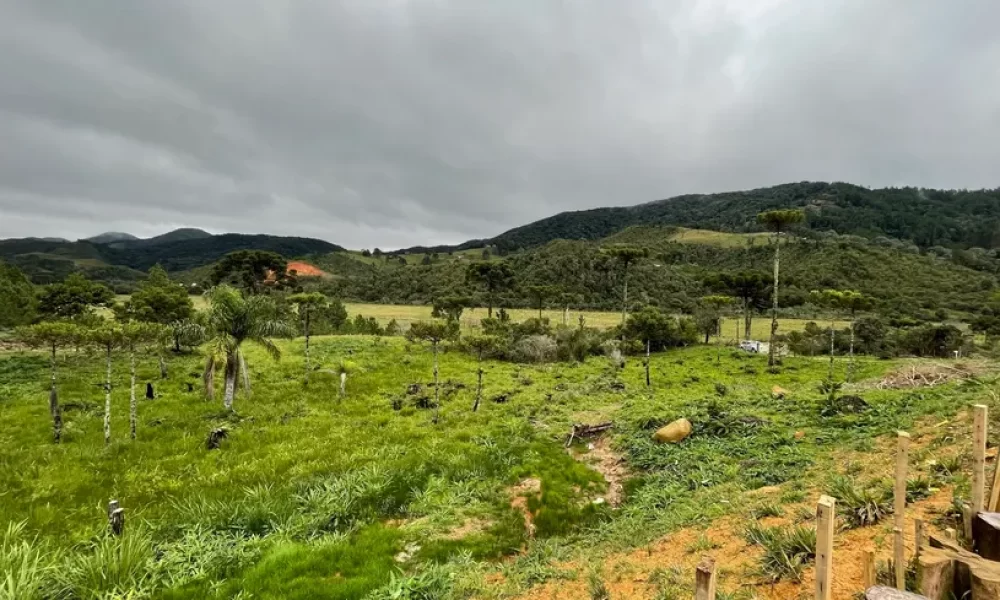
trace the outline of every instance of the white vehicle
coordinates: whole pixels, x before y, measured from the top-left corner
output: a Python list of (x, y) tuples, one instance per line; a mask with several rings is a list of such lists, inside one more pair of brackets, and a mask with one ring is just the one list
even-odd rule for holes
[(761, 352), (763, 346), (762, 342), (750, 340), (745, 340), (740, 342), (739, 347), (746, 352), (757, 353)]

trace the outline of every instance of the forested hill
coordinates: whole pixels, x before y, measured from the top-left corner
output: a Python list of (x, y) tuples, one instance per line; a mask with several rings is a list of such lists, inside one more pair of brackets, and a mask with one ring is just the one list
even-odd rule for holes
[[(512, 253), (503, 258), (513, 271), (513, 281), (504, 293), (506, 306), (525, 307), (533, 305), (532, 288), (547, 285), (552, 291), (546, 302), (553, 307), (567, 302), (575, 306), (613, 310), (621, 305), (621, 267), (601, 249), (612, 244), (629, 244), (648, 249), (650, 255), (629, 269), (629, 299), (637, 305), (651, 304), (672, 310), (688, 312), (696, 309), (701, 297), (715, 293), (711, 281), (720, 275), (743, 271), (756, 271), (769, 281), (773, 251), (766, 236), (649, 226), (629, 228), (602, 240), (557, 240), (540, 247)], [(915, 246), (894, 240), (875, 240), (827, 233), (788, 239), (782, 253), (783, 303), (790, 311), (805, 302), (811, 289), (855, 289), (875, 298), (884, 314), (940, 318), (941, 309), (955, 315), (974, 313), (987, 303), (997, 284), (998, 259), (995, 252), (921, 253)], [(477, 257), (467, 252), (427, 254), (420, 263), (385, 254), (362, 262), (345, 253), (313, 257), (315, 263), (334, 276), (323, 284), (326, 292), (350, 300), (387, 303), (429, 304), (439, 299), (472, 295), (475, 303), (481, 290), (466, 281), (465, 268)]]
[(18, 266), (36, 283), (49, 283), (62, 280), (70, 273), (82, 270), (88, 277), (120, 287), (144, 277), (144, 272), (157, 263), (170, 271), (181, 271), (212, 264), (230, 252), (243, 249), (266, 250), (290, 257), (343, 250), (340, 246), (321, 240), (306, 238), (263, 235), (230, 234), (212, 235), (199, 230), (182, 229), (156, 237), (142, 240), (117, 237), (106, 243), (83, 240), (72, 242), (64, 240), (31, 238), (0, 240), (0, 259)]
[(556, 239), (598, 240), (634, 225), (671, 225), (734, 232), (761, 231), (755, 216), (761, 211), (780, 208), (805, 208), (807, 215), (806, 227), (818, 231), (828, 230), (871, 238), (882, 236), (906, 240), (924, 248), (939, 246), (954, 248), (1000, 247), (1000, 189), (972, 191), (947, 191), (912, 188), (870, 189), (845, 183), (802, 182), (746, 191), (681, 196), (630, 207), (613, 207), (563, 213), (510, 230), (490, 240), (474, 240), (453, 248), (434, 248), (438, 252), (492, 245), (504, 253), (543, 245)]

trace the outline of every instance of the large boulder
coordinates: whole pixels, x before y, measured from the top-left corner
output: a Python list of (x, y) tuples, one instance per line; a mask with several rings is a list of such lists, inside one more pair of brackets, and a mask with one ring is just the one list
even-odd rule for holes
[(653, 438), (656, 442), (663, 443), (677, 443), (683, 440), (689, 436), (692, 430), (692, 424), (685, 418), (680, 418), (659, 429), (653, 434)]

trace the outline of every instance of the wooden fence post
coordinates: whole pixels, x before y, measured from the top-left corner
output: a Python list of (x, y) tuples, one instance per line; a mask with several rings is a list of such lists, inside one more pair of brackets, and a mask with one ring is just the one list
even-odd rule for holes
[(985, 457), (987, 434), (987, 405), (974, 405), (973, 451), (974, 463), (973, 467), (972, 500), (972, 518), (984, 511), (985, 485)]
[(822, 495), (817, 506), (817, 539), (815, 581), (815, 600), (830, 600), (832, 596), (832, 581), (833, 577), (832, 560), (835, 519), (836, 514), (835, 510), (836, 500), (830, 496)]
[(915, 556), (919, 558), (921, 547), (925, 543), (924, 532), (924, 524), (922, 519), (914, 519), (914, 530), (915, 534), (914, 539)]
[(994, 475), (990, 493), (989, 502), (987, 508), (987, 512), (997, 512), (998, 508), (1000, 508), (1000, 454), (995, 458)]
[(119, 507), (119, 502), (116, 500), (110, 500), (108, 507), (108, 516), (109, 528), (113, 536), (121, 536), (124, 530), (124, 509)]
[(696, 569), (695, 594), (695, 600), (715, 600), (716, 596), (717, 577), (715, 565), (715, 561), (712, 557), (704, 556)]
[(865, 591), (875, 585), (876, 581), (875, 552), (872, 548), (864, 549), (863, 556), (863, 582)]
[(898, 447), (896, 461), (894, 493), (894, 551), (893, 558), (895, 570), (895, 584), (897, 589), (905, 591), (905, 578), (906, 568), (904, 538), (906, 495), (908, 456), (908, 450), (910, 437), (908, 433), (900, 431), (898, 435)]

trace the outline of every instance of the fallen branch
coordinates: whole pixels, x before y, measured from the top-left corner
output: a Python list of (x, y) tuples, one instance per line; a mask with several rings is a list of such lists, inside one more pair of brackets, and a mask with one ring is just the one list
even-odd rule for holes
[(580, 438), (593, 436), (611, 429), (613, 426), (613, 421), (609, 421), (593, 425), (581, 424), (573, 424), (565, 446), (569, 448), (576, 438)]

